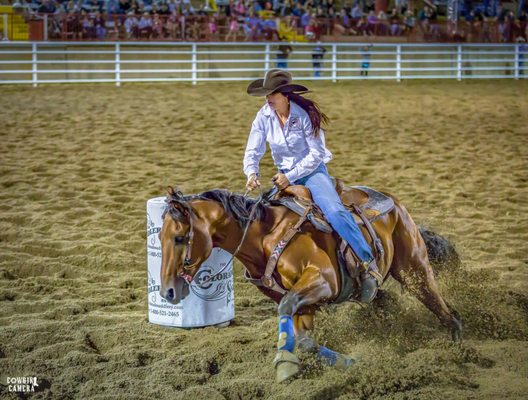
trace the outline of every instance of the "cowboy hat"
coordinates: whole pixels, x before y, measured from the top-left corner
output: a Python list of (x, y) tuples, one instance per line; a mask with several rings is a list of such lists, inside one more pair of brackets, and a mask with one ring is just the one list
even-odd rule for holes
[(247, 88), (247, 93), (253, 96), (265, 96), (274, 92), (280, 91), (281, 92), (306, 92), (309, 90), (304, 86), (292, 83), (292, 75), (286, 71), (278, 69), (272, 69), (266, 72), (264, 79), (258, 79), (249, 84)]

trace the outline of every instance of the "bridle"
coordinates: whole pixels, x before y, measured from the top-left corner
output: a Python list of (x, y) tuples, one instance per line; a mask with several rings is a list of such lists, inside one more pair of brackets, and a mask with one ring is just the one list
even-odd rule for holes
[(177, 275), (182, 278), (190, 284), (193, 278), (193, 277), (184, 271), (190, 271), (192, 264), (191, 256), (194, 234), (194, 230), (193, 217), (189, 212), (189, 230), (185, 236), (181, 237), (175, 237), (175, 243), (182, 244), (186, 245), (185, 257), (184, 259), (183, 270)]
[[(183, 271), (179, 272), (177, 276), (184, 279), (189, 285), (194, 278), (186, 272), (191, 270), (193, 265), (191, 257), (194, 233), (193, 216), (189, 212), (189, 231), (183, 236), (179, 236), (175, 237), (175, 244), (185, 244), (186, 247), (183, 267)], [(265, 196), (261, 187), (260, 189), (260, 194), (258, 199), (254, 204), (246, 223), (241, 240), (228, 262), (217, 272), (213, 275), (209, 276), (207, 280), (211, 281), (223, 272), (231, 263), (240, 249), (244, 241), (254, 216), (254, 214), (260, 203), (268, 200), (275, 193), (268, 191), (269, 195)], [(245, 198), (249, 194), (250, 190), (247, 190), (244, 195)]]

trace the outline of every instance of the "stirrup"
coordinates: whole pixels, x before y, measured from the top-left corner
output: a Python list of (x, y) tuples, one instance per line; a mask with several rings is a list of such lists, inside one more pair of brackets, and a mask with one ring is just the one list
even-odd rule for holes
[(364, 278), (362, 280), (362, 284), (360, 300), (363, 303), (371, 303), (375, 297), (377, 293), (378, 289), (378, 282), (373, 276), (369, 274), (365, 274)]
[(363, 270), (361, 274), (362, 281), (362, 285), (360, 301), (364, 303), (370, 303), (375, 297), (377, 293), (379, 287), (383, 282), (383, 278), (378, 269), (377, 264), (374, 258), (370, 263), (364, 262), (362, 264)]
[[(362, 273), (362, 279), (366, 279), (366, 275), (370, 275), (375, 279), (376, 279), (378, 286), (381, 286), (383, 282), (383, 276), (380, 274), (379, 269), (377, 265), (376, 259), (372, 259), (370, 263), (366, 262), (365, 261), (361, 263), (363, 269)], [(364, 278), (363, 276), (364, 274), (365, 276)]]

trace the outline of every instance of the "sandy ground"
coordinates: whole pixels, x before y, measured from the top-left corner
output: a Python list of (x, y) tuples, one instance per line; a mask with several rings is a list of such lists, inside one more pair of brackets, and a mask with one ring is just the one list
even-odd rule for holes
[[(455, 347), (434, 316), (393, 281), (388, 281), (386, 298), (379, 305), (362, 309), (353, 303), (326, 309), (317, 318), (316, 335), (321, 342), (340, 351), (362, 355), (362, 362), (345, 373), (321, 366), (308, 356), (301, 377), (287, 385), (275, 385), (272, 361), (276, 350), (276, 306), (241, 278), (241, 266), (236, 263), (236, 319), (230, 328), (186, 330), (158, 327), (147, 322), (145, 227), (145, 200), (163, 194), (166, 185), (177, 185), (188, 194), (215, 188), (243, 191), (242, 157), (249, 126), (262, 101), (245, 95), (245, 84), (235, 84), (95, 86), (1, 87), (0, 104), (0, 398), (17, 398), (5, 386), (7, 376), (38, 376), (40, 390), (26, 398), (142, 398), (169, 399), (190, 398), (227, 399), (269, 398), (280, 399), (522, 399), (528, 391), (528, 234), (527, 182), (528, 178), (528, 81), (451, 82), (417, 82), (313, 83), (314, 96), (332, 119), (326, 142), (336, 158), (329, 164), (330, 172), (352, 184), (364, 184), (393, 193), (407, 206), (415, 220), (449, 237), (457, 247), (465, 264), (461, 270), (440, 273), (440, 284), (445, 297), (461, 312), (465, 325), (463, 345)], [(274, 172), (269, 152), (262, 167), (266, 183)]]

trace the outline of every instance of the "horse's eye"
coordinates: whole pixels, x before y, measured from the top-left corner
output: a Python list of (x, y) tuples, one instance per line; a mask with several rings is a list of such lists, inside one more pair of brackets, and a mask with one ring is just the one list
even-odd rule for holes
[(174, 241), (176, 245), (179, 245), (185, 243), (185, 237), (183, 236), (175, 236)]

